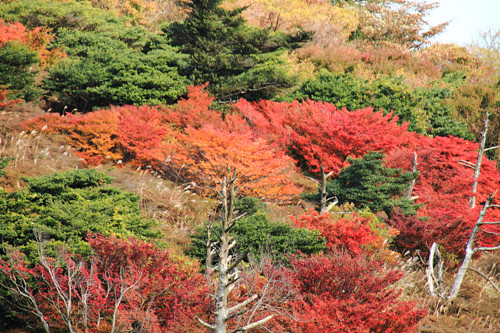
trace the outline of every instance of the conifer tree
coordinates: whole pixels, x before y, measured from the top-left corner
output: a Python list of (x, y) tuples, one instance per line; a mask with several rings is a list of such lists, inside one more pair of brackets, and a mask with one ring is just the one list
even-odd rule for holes
[(397, 207), (405, 214), (415, 214), (415, 208), (411, 200), (405, 197), (404, 194), (410, 185), (410, 181), (418, 176), (418, 172), (404, 172), (400, 169), (384, 167), (384, 154), (379, 152), (371, 152), (359, 159), (347, 158), (351, 165), (343, 169), (337, 177), (331, 182), (327, 184), (326, 188), (329, 196), (336, 196), (341, 204), (347, 202), (351, 202), (358, 206), (363, 206), (368, 207), (374, 212), (384, 211), (389, 215), (393, 212), (393, 208)]
[(189, 64), (184, 70), (184, 74), (191, 77), (195, 84), (203, 84), (210, 81), (210, 89), (219, 102), (237, 101), (241, 96), (248, 100), (253, 100), (272, 97), (279, 87), (291, 86), (292, 78), (287, 72), (287, 66), (281, 56), (285, 47), (293, 48), (301, 41), (307, 39), (307, 34), (303, 33), (293, 36), (277, 32), (272, 32), (268, 29), (259, 29), (249, 26), (241, 16), (245, 8), (227, 10), (220, 7), (222, 0), (193, 0), (180, 2), (189, 12), (188, 16), (184, 22), (175, 23), (164, 29), (165, 33), (171, 37), (173, 45), (180, 46), (182, 52), (189, 55)]

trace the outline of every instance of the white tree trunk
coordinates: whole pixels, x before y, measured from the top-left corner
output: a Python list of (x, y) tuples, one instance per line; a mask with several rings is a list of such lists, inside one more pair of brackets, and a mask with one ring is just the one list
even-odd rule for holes
[(476, 196), (478, 184), (478, 178), (480, 174), (480, 170), (485, 149), (486, 138), (488, 130), (489, 114), (487, 110), (484, 117), (483, 125), (483, 129), (481, 133), (481, 137), (479, 145), (478, 155), (474, 170), (474, 174), (473, 177), (474, 181), (472, 185), (472, 194), (469, 200), (469, 207), (474, 209), (476, 202)]

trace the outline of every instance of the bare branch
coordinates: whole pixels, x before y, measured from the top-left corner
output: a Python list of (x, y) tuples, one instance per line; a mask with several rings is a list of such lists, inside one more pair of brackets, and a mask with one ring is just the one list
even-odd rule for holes
[(470, 264), (473, 255), (478, 251), (487, 251), (491, 250), (500, 249), (500, 245), (498, 248), (478, 248), (474, 249), (474, 244), (475, 238), (479, 230), (481, 224), (486, 214), (486, 212), (492, 201), (496, 192), (490, 194), (485, 203), (481, 211), (472, 231), (466, 246), (465, 256), (462, 264), (459, 269), (451, 290), (449, 295), (446, 299), (453, 299), (457, 297), (459, 291), (467, 270)]
[(464, 160), (458, 160), (457, 162), (460, 164), (473, 169), (475, 168), (475, 164)]
[(500, 289), (487, 275), (480, 271), (474, 268), (470, 267), (468, 267), (468, 269), (474, 272), (475, 272), (481, 276), (489, 282), (494, 288), (498, 293), (500, 293)]
[(480, 247), (475, 249), (474, 248), (475, 252), (484, 251), (491, 251), (500, 250), (500, 244), (499, 246), (491, 247)]
[(199, 322), (206, 327), (210, 329), (215, 330), (215, 326), (209, 324), (204, 321), (198, 317), (195, 318), (199, 321), (197, 322)]
[(490, 148), (485, 148), (484, 151), (487, 151), (500, 148), (500, 145), (496, 145), (498, 146), (488, 147)]
[[(431, 247), (426, 272), (427, 280), (428, 284), (429, 292), (432, 296), (438, 296), (442, 297), (443, 289), (442, 283), (443, 281), (442, 274), (443, 276), (443, 264), (441, 254), (438, 247), (437, 243), (434, 242)], [(437, 278), (435, 274), (434, 263), (434, 258), (437, 258)]]
[(306, 177), (306, 178), (313, 181), (318, 185), (320, 185), (320, 181), (317, 180), (311, 177), (307, 176)]
[(270, 315), (258, 321), (251, 324), (245, 326), (240, 329), (235, 331), (235, 332), (242, 331), (247, 331), (249, 330), (265, 324), (268, 321), (274, 317), (274, 315)]
[(228, 309), (227, 308), (227, 313), (229, 314), (233, 313), (246, 306), (253, 301), (258, 298), (258, 297), (257, 293), (246, 300)]

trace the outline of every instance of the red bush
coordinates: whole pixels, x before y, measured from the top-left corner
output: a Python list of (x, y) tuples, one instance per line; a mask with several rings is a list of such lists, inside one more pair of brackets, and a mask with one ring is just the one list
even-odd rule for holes
[(302, 300), (294, 302), (294, 306), (299, 320), (293, 323), (295, 331), (304, 332), (413, 332), (421, 319), (426, 316), (426, 311), (414, 309), (415, 302), (405, 302), (398, 300), (400, 293), (392, 285), (402, 278), (403, 273), (399, 271), (387, 270), (382, 262), (371, 260), (363, 256), (353, 255), (336, 252), (331, 257), (315, 256), (308, 258), (293, 257), (291, 261), (293, 267), (296, 286), (302, 296)]

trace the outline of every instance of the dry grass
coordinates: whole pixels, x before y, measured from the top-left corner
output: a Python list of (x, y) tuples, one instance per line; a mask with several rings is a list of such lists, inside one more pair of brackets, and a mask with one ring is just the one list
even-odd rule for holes
[[(418, 332), (431, 332), (435, 333), (446, 332), (500, 332), (500, 295), (485, 278), (469, 270), (467, 274), (458, 297), (451, 301), (446, 301), (438, 297), (431, 297), (428, 292), (427, 282), (425, 272), (425, 267), (419, 258), (407, 260), (400, 268), (404, 270), (406, 274), (398, 285), (403, 291), (403, 299), (416, 301), (419, 307), (428, 309), (429, 313), (419, 327)], [(500, 252), (493, 255), (487, 254), (473, 263), (473, 267), (488, 275), (493, 282), (500, 285), (500, 273), (496, 268), (500, 260)], [(445, 286), (451, 287), (457, 269), (450, 269), (444, 274)]]
[(62, 171), (77, 168), (80, 164), (80, 159), (73, 155), (73, 148), (66, 144), (63, 138), (44, 135), (43, 131), (39, 132), (36, 131), (28, 132), (23, 131), (20, 124), (24, 121), (44, 113), (42, 110), (29, 104), (15, 106), (0, 112), (0, 123), (2, 126), (0, 129), (0, 156), (12, 159), (5, 170), (6, 174), (0, 181), (0, 186), (4, 187), (7, 191), (12, 191), (23, 187), (22, 177), (26, 176), (33, 177), (48, 175), (58, 171)]
[(160, 225), (159, 229), (163, 232), (165, 240), (174, 247), (181, 251), (186, 250), (190, 242), (189, 235), (193, 233), (194, 228), (203, 223), (206, 219), (208, 215), (215, 207), (215, 201), (199, 197), (189, 190), (189, 185), (177, 185), (174, 183), (163, 179), (157, 174), (148, 170), (132, 169), (128, 167), (113, 168), (109, 173), (115, 180), (113, 185), (137, 194), (140, 198), (140, 207), (147, 217), (159, 221)]

